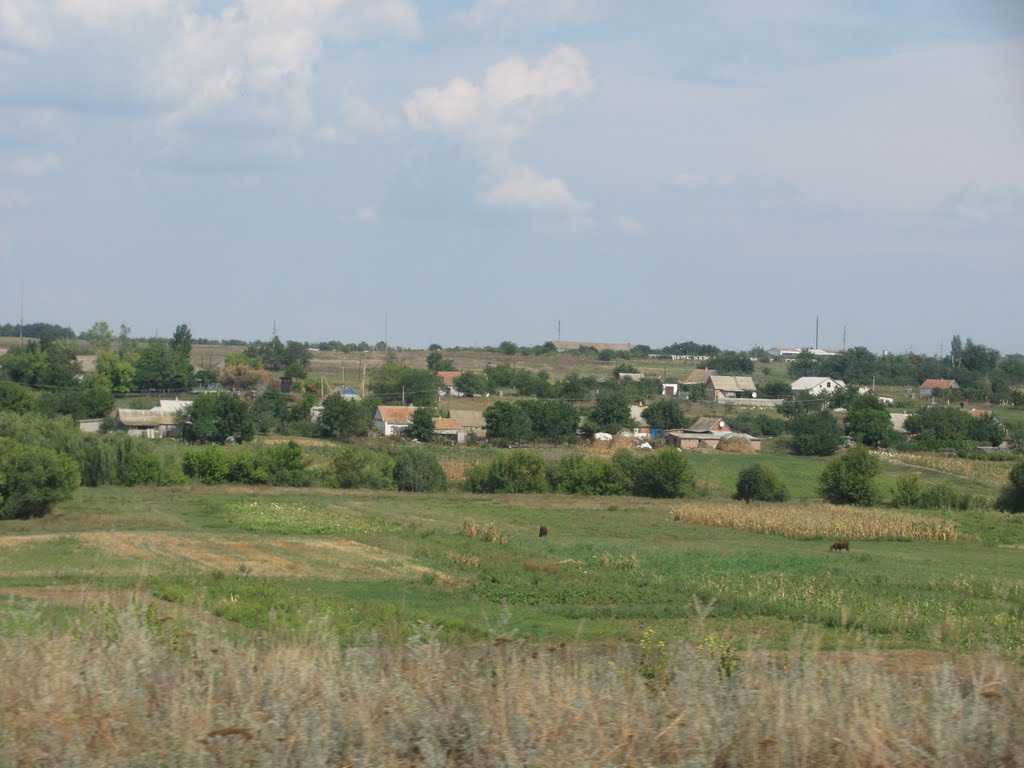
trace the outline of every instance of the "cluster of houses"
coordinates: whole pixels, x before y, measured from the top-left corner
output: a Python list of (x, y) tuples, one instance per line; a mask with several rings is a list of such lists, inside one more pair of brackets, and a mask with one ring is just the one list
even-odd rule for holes
[[(733, 431), (723, 419), (713, 417), (699, 418), (686, 429), (659, 431), (651, 427), (642, 417), (643, 406), (633, 404), (630, 415), (637, 425), (629, 436), (645, 441), (658, 436), (668, 444), (684, 450), (714, 449), (729, 445), (735, 450), (758, 452), (762, 446), (759, 438)], [(710, 369), (695, 369), (683, 382), (663, 384), (662, 395), (668, 397), (680, 396), (686, 387), (703, 385), (712, 401), (718, 403), (774, 406), (783, 401), (759, 397), (752, 377), (721, 375)], [(181, 437), (177, 419), (180, 411), (190, 405), (191, 400), (160, 400), (156, 407), (149, 409), (117, 408), (115, 416), (117, 426), (131, 434), (150, 438)], [(480, 411), (451, 409), (447, 417), (434, 418), (434, 431), (439, 438), (461, 446), (470, 435), (486, 437), (484, 417)], [(372, 421), (372, 431), (386, 437), (397, 437), (412, 424), (416, 406), (377, 406)], [(809, 376), (796, 379), (790, 387), (794, 395), (826, 396), (847, 386), (842, 380)], [(919, 397), (946, 397), (960, 387), (955, 380), (927, 379), (919, 388)], [(439, 395), (460, 396), (454, 383), (460, 372), (440, 372)], [(100, 420), (88, 420), (79, 424), (84, 431), (100, 431)], [(361, 399), (352, 389), (345, 389), (334, 394), (346, 399)], [(908, 414), (891, 414), (895, 428), (901, 429)], [(321, 416), (323, 405), (311, 408), (310, 418), (315, 421)], [(643, 378), (645, 374), (619, 373), (620, 378)], [(883, 401), (892, 402), (892, 398), (881, 397)]]

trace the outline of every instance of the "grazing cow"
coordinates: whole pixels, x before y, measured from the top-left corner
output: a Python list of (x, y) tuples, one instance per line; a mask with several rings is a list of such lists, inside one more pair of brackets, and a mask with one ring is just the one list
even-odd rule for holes
[(542, 525), (539, 530), (539, 537), (543, 538), (547, 536), (548, 532), (548, 531), (547, 527)]
[(849, 541), (836, 541), (831, 545), (830, 550), (833, 551), (849, 551)]

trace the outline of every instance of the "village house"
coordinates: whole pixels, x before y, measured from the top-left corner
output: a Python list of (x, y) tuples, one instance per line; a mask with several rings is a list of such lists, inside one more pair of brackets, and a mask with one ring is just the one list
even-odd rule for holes
[(919, 389), (919, 395), (922, 397), (949, 397), (952, 390), (960, 389), (960, 385), (955, 380), (939, 379), (926, 379), (921, 385)]
[(416, 409), (415, 406), (382, 406), (377, 406), (372, 422), (372, 429), (386, 437), (398, 436), (412, 424), (412, 416)]
[(725, 376), (713, 375), (708, 377), (705, 384), (709, 399), (715, 402), (720, 402), (724, 400), (740, 398), (757, 398), (756, 386), (751, 376)]
[(486, 423), (481, 411), (449, 409), (449, 416), (459, 423), (462, 436), (460, 443), (465, 441), (465, 438), (472, 434), (480, 438), (486, 437)]
[(439, 396), (461, 397), (465, 395), (455, 387), (455, 381), (462, 375), (462, 371), (440, 371), (436, 373), (439, 380)]
[(827, 377), (804, 376), (798, 379), (791, 384), (791, 389), (795, 395), (799, 395), (803, 394), (811, 396), (832, 395), (836, 390), (843, 389), (847, 386), (842, 380), (837, 380)]
[(151, 409), (134, 409), (120, 408), (116, 410), (115, 419), (118, 428), (127, 431), (129, 435), (151, 438), (177, 438), (181, 436), (181, 431), (177, 424), (178, 415), (184, 409), (192, 405), (192, 401), (176, 400), (160, 400), (158, 406)]

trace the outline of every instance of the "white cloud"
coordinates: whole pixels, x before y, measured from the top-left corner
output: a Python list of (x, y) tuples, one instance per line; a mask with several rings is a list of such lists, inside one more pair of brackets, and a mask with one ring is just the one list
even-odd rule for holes
[(57, 13), (74, 19), (88, 26), (101, 27), (120, 24), (140, 16), (154, 16), (172, 5), (171, 0), (59, 0), (56, 5)]
[(444, 88), (431, 87), (419, 89), (403, 102), (403, 109), (410, 124), (419, 131), (436, 130), (468, 133), (484, 138), (515, 139), (527, 133), (536, 121), (562, 99), (583, 96), (593, 89), (587, 58), (577, 49), (560, 44), (531, 68), (521, 57), (509, 57), (487, 68), (481, 85), (477, 85), (462, 77), (453, 78)]
[(0, 40), (20, 46), (31, 48), (40, 48), (48, 44), (50, 37), (49, 30), (41, 19), (37, 18), (39, 14), (33, 14), (17, 0), (0, 0)]
[(576, 200), (569, 191), (564, 181), (557, 178), (543, 178), (532, 169), (523, 166), (510, 177), (494, 186), (480, 197), (482, 202), (492, 206), (525, 208), (536, 211), (580, 211), (586, 209), (587, 205)]
[(398, 124), (397, 118), (382, 111), (368, 101), (352, 86), (349, 85), (343, 88), (340, 96), (341, 108), (347, 125), (352, 129), (361, 133), (372, 134), (382, 134), (394, 130)]
[(55, 153), (48, 152), (43, 154), (31, 156), (27, 155), (14, 158), (4, 165), (4, 169), (8, 174), (19, 176), (41, 176), (59, 170), (61, 164), (60, 159)]
[(356, 211), (356, 216), (357, 220), (367, 223), (371, 223), (375, 221), (377, 216), (376, 211), (371, 207), (365, 206)]

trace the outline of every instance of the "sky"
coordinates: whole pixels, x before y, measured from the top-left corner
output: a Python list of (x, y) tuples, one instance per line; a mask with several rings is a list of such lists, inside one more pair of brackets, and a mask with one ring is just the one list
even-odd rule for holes
[(197, 338), (268, 339), (378, 341), (404, 347), (535, 344), (554, 339), (664, 345), (691, 339), (729, 349), (812, 345), (869, 349), (944, 355), (953, 334), (1008, 352), (1024, 352), (1024, 6), (1017, 0), (650, 0), (632, 3), (603, 0), (0, 0), (0, 321), (51, 322), (83, 331), (99, 320), (138, 336), (169, 335), (184, 321)]

